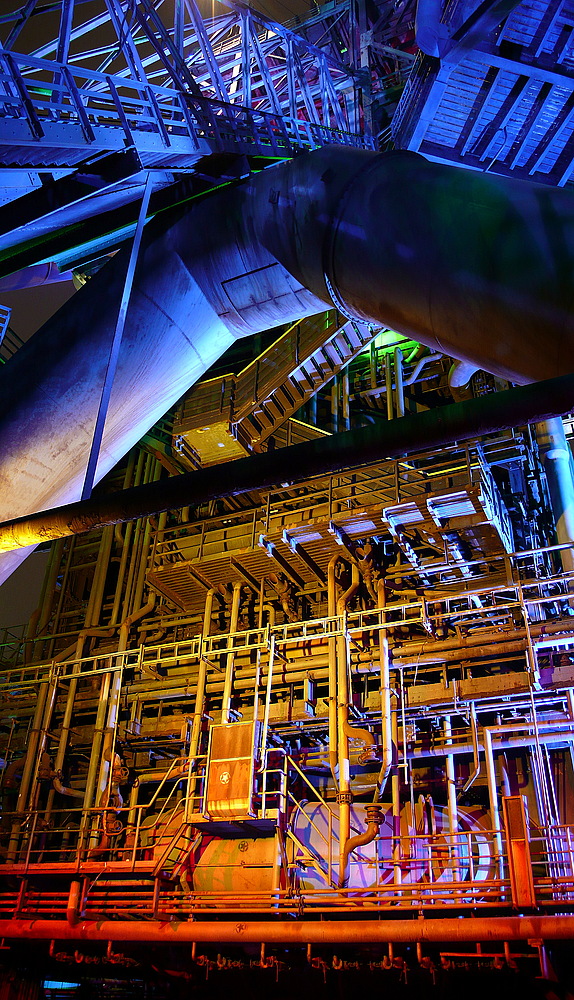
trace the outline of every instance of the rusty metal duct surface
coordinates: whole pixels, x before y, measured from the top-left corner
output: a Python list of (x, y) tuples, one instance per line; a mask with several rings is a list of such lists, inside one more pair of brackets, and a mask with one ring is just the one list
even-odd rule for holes
[[(149, 233), (135, 281), (96, 477), (100, 479), (235, 339), (319, 311), (332, 300), (344, 313), (385, 324), (428, 345), (520, 383), (574, 371), (572, 302), (574, 247), (574, 200), (568, 192), (430, 163), (416, 154), (402, 152), (382, 155), (332, 145), (270, 169), (243, 183), (196, 204), (164, 233)], [(125, 255), (119, 255), (54, 317), (4, 369), (0, 418), (0, 519), (5, 520), (76, 499), (80, 491), (125, 271)], [(0, 582), (23, 559), (23, 550), (1, 557)]]

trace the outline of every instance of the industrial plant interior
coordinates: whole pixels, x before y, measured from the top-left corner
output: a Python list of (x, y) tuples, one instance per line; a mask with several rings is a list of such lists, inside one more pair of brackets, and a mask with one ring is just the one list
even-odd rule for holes
[(574, 4), (565, 0), (262, 0), (257, 8), (232, 0), (25, 0), (0, 14), (0, 1000), (262, 996), (515, 997), (563, 1000), (574, 995), (574, 329)]

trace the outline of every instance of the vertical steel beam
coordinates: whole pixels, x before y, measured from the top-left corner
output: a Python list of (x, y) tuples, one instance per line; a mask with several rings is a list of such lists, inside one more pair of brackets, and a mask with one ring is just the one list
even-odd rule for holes
[(147, 214), (152, 186), (151, 172), (148, 172), (136, 228), (133, 240), (117, 319), (113, 336), (99, 404), (81, 498), (86, 499), (91, 496), (110, 398), (117, 366), (125, 323), (142, 236)]
[(251, 67), (252, 57), (250, 39), (250, 23), (251, 15), (249, 9), (241, 10), (240, 24), (241, 38), (241, 67), (242, 89), (242, 103), (245, 108), (252, 108), (251, 81)]

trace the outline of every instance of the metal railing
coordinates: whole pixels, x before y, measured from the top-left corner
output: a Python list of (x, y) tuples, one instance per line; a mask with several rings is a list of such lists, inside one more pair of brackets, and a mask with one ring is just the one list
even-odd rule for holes
[[(372, 639), (382, 629), (393, 629), (404, 626), (420, 626), (422, 635), (434, 634), (440, 629), (475, 637), (477, 642), (496, 628), (499, 633), (514, 633), (527, 625), (540, 630), (546, 621), (553, 624), (553, 633), (533, 638), (524, 633), (525, 641), (543, 657), (574, 642), (574, 629), (568, 609), (564, 614), (563, 629), (555, 610), (561, 602), (568, 602), (572, 581), (569, 575), (561, 574), (546, 580), (505, 581), (496, 586), (473, 587), (472, 593), (441, 594), (438, 599), (427, 602), (424, 598), (390, 602), (385, 608), (351, 611), (345, 615), (329, 616), (214, 634), (139, 646), (125, 651), (115, 650), (78, 658), (56, 659), (35, 663), (17, 663), (14, 658), (15, 650), (21, 651), (34, 641), (8, 637), (0, 647), (0, 690), (11, 690), (13, 698), (50, 679), (58, 682), (101, 676), (108, 671), (130, 669), (138, 678), (159, 677), (158, 670), (168, 668), (173, 676), (184, 673), (203, 657), (210, 659), (222, 655), (269, 649), (272, 641), (278, 647), (290, 648), (313, 640), (317, 645), (335, 636), (347, 635), (352, 639)], [(408, 652), (408, 640), (403, 649)]]
[[(373, 147), (370, 139), (305, 120), (257, 110), (194, 95), (183, 89), (176, 89), (69, 65), (5, 50), (0, 55), (0, 140), (12, 144), (21, 140), (61, 146), (71, 142), (80, 148), (80, 156), (85, 156), (85, 147), (110, 149), (127, 147), (170, 150), (174, 155), (191, 154), (204, 155), (207, 149), (252, 151), (280, 157), (289, 157), (298, 148), (312, 149), (332, 142), (364, 148)], [(13, 120), (23, 122), (25, 131), (16, 137)], [(62, 126), (73, 129), (67, 134), (61, 131)], [(148, 138), (158, 141), (150, 146)]]

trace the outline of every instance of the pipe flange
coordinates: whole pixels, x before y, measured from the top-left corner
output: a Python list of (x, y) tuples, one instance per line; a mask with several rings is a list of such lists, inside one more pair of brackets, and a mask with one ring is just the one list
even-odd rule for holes
[(322, 250), (322, 263), (323, 277), (329, 295), (336, 309), (349, 321), (359, 321), (368, 324), (369, 320), (353, 312), (340, 294), (335, 273), (335, 247), (337, 235), (350, 194), (355, 185), (364, 181), (364, 175), (379, 167), (380, 159), (376, 157), (363, 165), (347, 182), (341, 193), (328, 222)]
[(383, 822), (383, 816), (380, 805), (371, 804), (366, 806), (366, 815), (367, 823), (371, 824), (375, 824), (380, 826)]
[(342, 793), (340, 790), (337, 794), (337, 804), (352, 804), (353, 800), (353, 793), (350, 791), (343, 791)]

